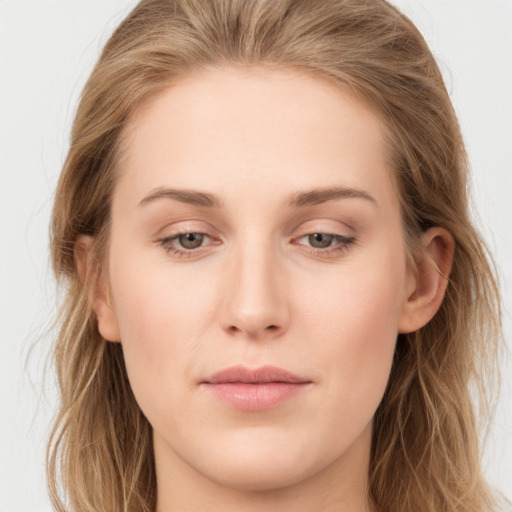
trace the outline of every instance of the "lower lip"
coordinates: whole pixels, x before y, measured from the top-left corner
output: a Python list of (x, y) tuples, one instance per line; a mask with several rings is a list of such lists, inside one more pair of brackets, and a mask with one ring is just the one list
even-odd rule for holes
[(238, 409), (249, 411), (260, 411), (273, 408), (295, 396), (306, 388), (309, 383), (296, 383), (274, 382), (254, 384), (235, 382), (237, 383), (223, 383), (215, 384), (205, 383), (204, 385), (219, 399)]

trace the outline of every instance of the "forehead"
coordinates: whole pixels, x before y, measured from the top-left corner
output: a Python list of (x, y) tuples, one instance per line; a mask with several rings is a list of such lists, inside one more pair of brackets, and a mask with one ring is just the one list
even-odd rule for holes
[(263, 183), (269, 187), (268, 191), (279, 191), (281, 186), (293, 187), (298, 190), (316, 187), (342, 186), (376, 189), (390, 187), (392, 181), (388, 163), (384, 128), (379, 116), (347, 87), (294, 70), (273, 70), (258, 67), (242, 68), (229, 67), (206, 69), (189, 74), (147, 102), (132, 117), (123, 136), (123, 158), (119, 186), (140, 195), (156, 187), (171, 185), (175, 188), (198, 188), (229, 195), (243, 186), (245, 190), (257, 190)]

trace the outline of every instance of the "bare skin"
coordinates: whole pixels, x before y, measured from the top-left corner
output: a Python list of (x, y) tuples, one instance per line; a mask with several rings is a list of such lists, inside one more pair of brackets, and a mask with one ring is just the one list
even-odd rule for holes
[[(418, 274), (407, 267), (398, 198), (384, 142), (383, 126), (377, 115), (348, 90), (293, 71), (271, 72), (263, 69), (216, 68), (191, 74), (148, 103), (132, 118), (124, 137), (125, 156), (114, 194), (107, 278), (101, 278), (93, 301), (100, 331), (107, 340), (122, 343), (131, 384), (139, 404), (153, 428), (158, 488), (158, 511), (221, 511), (368, 512), (371, 508), (366, 490), (373, 416), (386, 390), (397, 334), (417, 330), (431, 320), (443, 298), (447, 281), (434, 267), (448, 275), (454, 243), (447, 231), (432, 227), (420, 240), (433, 259), (420, 262)], [(308, 383), (296, 394), (272, 407), (247, 411), (219, 399), (204, 382), (216, 372), (237, 365), (252, 369), (271, 364), (292, 373)], [(85, 237), (80, 241), (86, 248), (91, 241)]]

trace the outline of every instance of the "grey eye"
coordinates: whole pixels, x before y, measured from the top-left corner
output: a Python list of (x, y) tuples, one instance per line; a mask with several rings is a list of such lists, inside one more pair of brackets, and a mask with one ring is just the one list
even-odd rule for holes
[(194, 249), (200, 247), (202, 244), (204, 239), (204, 235), (199, 233), (185, 233), (187, 234), (182, 234), (178, 236), (178, 241), (181, 246), (186, 249)]
[(336, 236), (328, 234), (322, 233), (317, 233), (308, 235), (308, 240), (310, 245), (315, 248), (325, 248), (331, 246), (332, 243), (335, 237)]

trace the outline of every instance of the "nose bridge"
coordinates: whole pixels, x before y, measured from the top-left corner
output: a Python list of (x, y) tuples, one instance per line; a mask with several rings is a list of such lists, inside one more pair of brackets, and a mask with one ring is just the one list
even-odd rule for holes
[(246, 238), (242, 240), (233, 248), (228, 265), (230, 276), (227, 289), (224, 290), (225, 296), (223, 316), (224, 328), (232, 332), (239, 332), (251, 337), (256, 337), (274, 335), (284, 331), (288, 322), (288, 307), (280, 273), (280, 264), (277, 252), (268, 236), (264, 239), (258, 237)]

